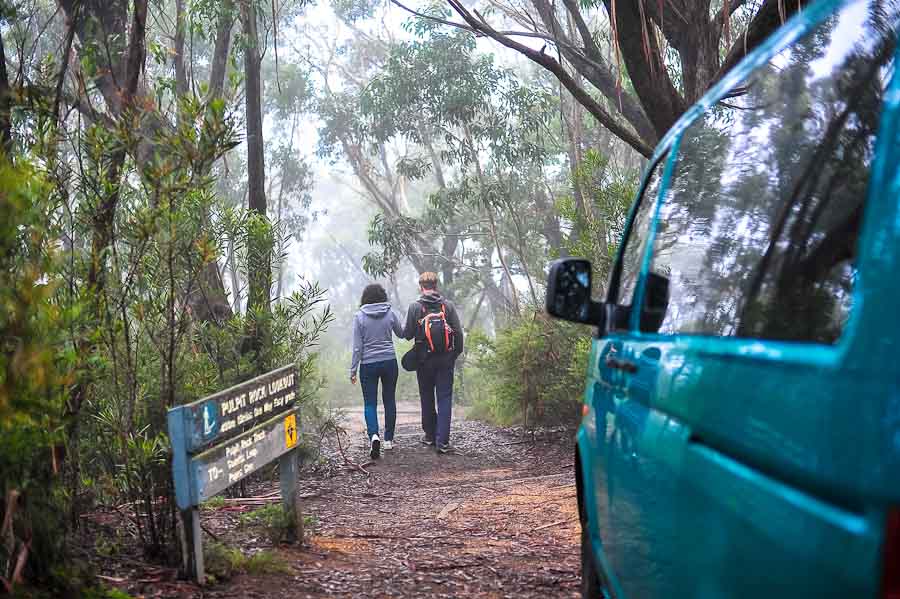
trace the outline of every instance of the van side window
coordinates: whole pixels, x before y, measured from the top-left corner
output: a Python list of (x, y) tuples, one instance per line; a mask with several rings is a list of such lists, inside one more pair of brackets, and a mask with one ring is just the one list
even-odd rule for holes
[(850, 314), (857, 245), (882, 102), (892, 71), (899, 3), (879, 0), (859, 0), (848, 5), (765, 64), (713, 106), (686, 130), (680, 145), (671, 186), (665, 191), (650, 270), (669, 279), (669, 301), (659, 332), (663, 334), (694, 334), (835, 343)]
[(666, 160), (667, 153), (656, 162), (641, 195), (638, 199), (638, 206), (633, 222), (626, 239), (621, 261), (621, 267), (618, 290), (616, 297), (610, 299), (624, 306), (630, 306), (640, 272), (650, 230), (650, 226), (653, 216), (653, 209), (656, 205), (656, 200), (659, 190), (662, 173)]

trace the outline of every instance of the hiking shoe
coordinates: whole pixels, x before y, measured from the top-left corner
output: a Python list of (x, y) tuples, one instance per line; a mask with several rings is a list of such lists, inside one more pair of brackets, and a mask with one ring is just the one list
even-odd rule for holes
[(389, 440), (385, 440), (382, 444), (382, 448), (386, 451), (394, 449), (393, 448), (393, 441)]
[(433, 437), (430, 437), (426, 435), (427, 436), (423, 436), (420, 440), (421, 443), (426, 445), (431, 446), (435, 445), (435, 441)]
[(446, 444), (441, 444), (437, 445), (437, 452), (443, 454), (449, 453), (453, 451), (453, 449), (450, 445), (445, 443)]
[(381, 442), (377, 434), (373, 434), (371, 438), (371, 448), (370, 455), (371, 459), (378, 459), (380, 456), (380, 452)]

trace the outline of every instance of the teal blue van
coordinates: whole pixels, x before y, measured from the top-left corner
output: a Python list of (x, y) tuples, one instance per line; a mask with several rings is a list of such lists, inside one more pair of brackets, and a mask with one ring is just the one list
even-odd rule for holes
[(742, 62), (681, 119), (660, 144), (643, 179), (603, 300), (592, 299), (591, 263), (574, 258), (553, 263), (548, 280), (547, 311), (556, 317), (596, 326), (575, 458), (582, 533), (583, 596), (625, 599), (683, 598), (900, 598), (900, 78), (896, 70), (900, 0), (827, 0), (811, 4)]

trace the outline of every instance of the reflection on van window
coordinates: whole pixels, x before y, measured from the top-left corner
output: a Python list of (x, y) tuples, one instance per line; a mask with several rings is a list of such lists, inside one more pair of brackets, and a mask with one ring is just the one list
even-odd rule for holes
[[(637, 211), (625, 242), (625, 246), (621, 264), (620, 282), (617, 297), (620, 304), (630, 307), (644, 257), (656, 200), (658, 195), (661, 177), (668, 153), (656, 162), (640, 197)], [(611, 299), (616, 302), (616, 297)]]
[(660, 332), (664, 334), (685, 333), (834, 343), (839, 336), (850, 312), (857, 243), (882, 100), (892, 71), (899, 1), (863, 0), (851, 4), (760, 68), (689, 127), (683, 138), (670, 188), (664, 196), (651, 270), (670, 278), (670, 301)]

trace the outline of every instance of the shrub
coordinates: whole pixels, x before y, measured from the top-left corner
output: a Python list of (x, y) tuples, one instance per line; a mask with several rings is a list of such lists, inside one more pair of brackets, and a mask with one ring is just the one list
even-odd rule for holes
[(262, 527), (272, 544), (276, 544), (292, 535), (295, 528), (293, 511), (286, 509), (281, 503), (268, 505), (241, 515), (239, 520), (242, 525)]
[[(63, 339), (69, 315), (53, 299), (60, 282), (56, 242), (48, 190), (43, 180), (24, 162), (15, 167), (0, 157), (0, 523), (11, 523), (11, 528), (0, 531), (0, 575), (5, 576), (43, 579), (50, 575), (48, 568), (59, 561), (62, 553), (63, 498), (59, 483), (57, 447), (62, 438), (64, 390), (73, 377), (73, 358)], [(15, 573), (15, 565), (24, 554), (27, 571)], [(14, 582), (3, 578), (0, 589)]]
[(498, 332), (494, 341), (477, 331), (470, 334), (468, 343), (467, 374), (471, 404), (470, 416), (484, 419), (503, 425), (520, 424), (529, 429), (547, 425), (573, 425), (577, 422), (579, 407), (584, 389), (586, 363), (590, 348), (590, 337), (583, 328), (549, 318), (545, 314), (535, 311), (514, 321)]

